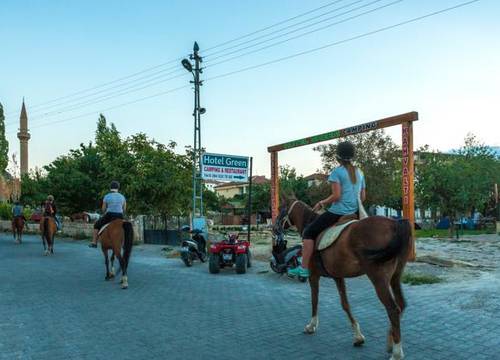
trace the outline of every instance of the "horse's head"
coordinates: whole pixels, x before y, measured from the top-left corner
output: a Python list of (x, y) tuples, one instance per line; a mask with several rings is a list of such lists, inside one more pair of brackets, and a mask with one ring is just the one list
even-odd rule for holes
[(285, 230), (289, 229), (291, 227), (296, 226), (291, 219), (290, 216), (294, 210), (295, 206), (299, 201), (295, 199), (292, 200), (288, 198), (285, 199), (282, 199), (279, 213), (275, 221), (273, 228), (273, 235), (278, 236), (282, 236)]

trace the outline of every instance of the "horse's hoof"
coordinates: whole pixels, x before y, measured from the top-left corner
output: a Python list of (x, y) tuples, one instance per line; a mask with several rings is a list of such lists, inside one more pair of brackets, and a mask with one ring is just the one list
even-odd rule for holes
[(316, 331), (316, 326), (308, 324), (308, 325), (305, 326), (304, 331), (305, 334), (314, 334)]
[(110, 273), (109, 278), (112, 279), (116, 276), (115, 275), (114, 273)]
[(46, 250), (44, 253), (44, 256), (48, 256), (49, 254), (48, 250), (47, 252)]
[(110, 276), (105, 276), (105, 281), (108, 281), (112, 278)]
[(360, 347), (365, 343), (365, 339), (364, 336), (360, 336), (362, 337), (356, 338), (354, 339), (353, 344), (354, 347)]
[(122, 283), (121, 288), (123, 289), (127, 289), (128, 288), (128, 284), (126, 283)]

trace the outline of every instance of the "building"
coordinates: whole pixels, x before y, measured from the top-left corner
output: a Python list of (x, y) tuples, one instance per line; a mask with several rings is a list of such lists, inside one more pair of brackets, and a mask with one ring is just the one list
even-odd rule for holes
[(314, 173), (304, 178), (307, 182), (307, 186), (309, 187), (321, 185), (323, 183), (327, 181), (328, 177), (328, 175), (326, 174), (318, 173)]
[(27, 174), (29, 170), (28, 155), (28, 141), (30, 140), (30, 136), (28, 128), (28, 119), (24, 101), (24, 97), (23, 99), (20, 117), (20, 127), (17, 136), (20, 142), (20, 171), (21, 175)]
[(222, 182), (213, 180), (204, 180), (204, 182), (203, 182), (206, 189), (212, 192), (216, 192), (215, 190), (215, 186), (216, 187), (223, 184)]
[[(248, 183), (234, 182), (229, 182), (227, 183), (222, 183), (214, 187), (214, 189), (217, 195), (223, 197), (227, 199), (231, 199), (237, 195), (243, 195), (248, 193)], [(256, 185), (261, 184), (269, 183), (271, 181), (263, 176), (252, 176), (252, 184)]]

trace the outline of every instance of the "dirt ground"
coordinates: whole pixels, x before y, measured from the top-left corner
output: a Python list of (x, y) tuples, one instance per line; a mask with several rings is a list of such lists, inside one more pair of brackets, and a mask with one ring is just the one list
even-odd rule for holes
[[(417, 247), (417, 261), (407, 264), (407, 272), (419, 274), (436, 276), (446, 282), (452, 282), (481, 277), (487, 273), (496, 274), (500, 273), (499, 261), (500, 257), (500, 236), (495, 234), (485, 234), (479, 235), (463, 236), (459, 239), (451, 238), (418, 238), (416, 243)], [(255, 259), (268, 261), (271, 255), (271, 233), (260, 232), (252, 236), (252, 252)], [(298, 244), (302, 241), (297, 233), (290, 232), (286, 236), (289, 247)]]

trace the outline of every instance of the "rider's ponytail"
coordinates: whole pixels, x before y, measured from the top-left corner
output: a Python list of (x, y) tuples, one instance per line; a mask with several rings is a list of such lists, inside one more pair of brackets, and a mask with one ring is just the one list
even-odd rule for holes
[(356, 184), (357, 180), (356, 174), (356, 170), (354, 166), (352, 165), (351, 161), (341, 160), (339, 160), (342, 166), (344, 166), (347, 170), (352, 184)]

